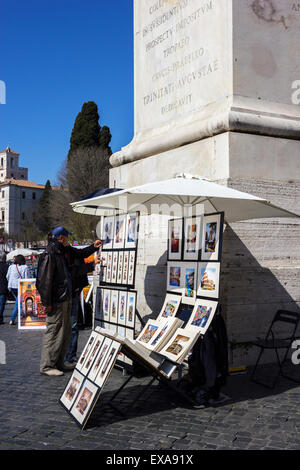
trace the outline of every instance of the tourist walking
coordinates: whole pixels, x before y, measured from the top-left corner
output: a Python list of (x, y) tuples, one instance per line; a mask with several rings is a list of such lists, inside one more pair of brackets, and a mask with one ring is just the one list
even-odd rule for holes
[(15, 300), (15, 305), (11, 317), (10, 321), (10, 325), (15, 325), (15, 321), (18, 313), (18, 292), (19, 280), (22, 279), (30, 278), (30, 273), (29, 269), (26, 265), (26, 258), (22, 255), (18, 255), (14, 257), (14, 262), (9, 266), (6, 277), (7, 277), (9, 291), (11, 292)]
[(0, 325), (4, 323), (4, 318), (3, 316), (8, 294), (8, 282), (6, 277), (8, 269), (8, 264), (6, 261), (6, 255), (3, 251), (0, 254)]

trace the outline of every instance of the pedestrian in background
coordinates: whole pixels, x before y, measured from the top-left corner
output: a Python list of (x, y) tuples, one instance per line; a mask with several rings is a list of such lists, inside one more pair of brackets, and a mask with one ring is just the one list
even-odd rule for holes
[(30, 273), (29, 269), (26, 265), (26, 258), (22, 255), (17, 255), (14, 259), (14, 263), (9, 266), (6, 277), (8, 282), (8, 289), (12, 294), (15, 300), (15, 305), (11, 317), (10, 321), (10, 325), (15, 325), (15, 321), (18, 313), (18, 287), (20, 279), (26, 279), (30, 278)]
[(6, 255), (3, 251), (0, 254), (0, 324), (4, 324), (4, 320), (3, 315), (7, 299), (8, 291), (8, 282), (6, 277), (8, 269), (8, 264), (6, 261)]

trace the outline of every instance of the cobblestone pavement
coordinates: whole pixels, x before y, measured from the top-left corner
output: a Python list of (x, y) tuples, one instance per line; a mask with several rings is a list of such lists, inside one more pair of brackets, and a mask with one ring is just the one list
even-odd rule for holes
[[(39, 370), (42, 336), (42, 331), (23, 331), (9, 325), (8, 309), (5, 315), (5, 324), (0, 326), (0, 340), (4, 341), (6, 346), (6, 364), (0, 364), (0, 450), (34, 449), (131, 450), (147, 450), (250, 449), (300, 449), (300, 407), (300, 385), (281, 378), (274, 391), (252, 383), (247, 375), (229, 376), (227, 386), (222, 390), (230, 399), (222, 404), (202, 409), (193, 409), (185, 403), (176, 400), (174, 395), (159, 385), (153, 385), (132, 406), (132, 401), (139, 390), (141, 385), (149, 381), (149, 377), (141, 379), (134, 378), (115, 401), (122, 409), (129, 404), (129, 409), (125, 419), (106, 404), (113, 391), (117, 390), (126, 378), (121, 370), (114, 369), (97, 404), (85, 430), (81, 430), (58, 402), (70, 376), (70, 372), (61, 377), (48, 377), (40, 375)], [(85, 329), (80, 331), (78, 353), (82, 350), (91, 330)], [(270, 373), (268, 368), (264, 374)]]

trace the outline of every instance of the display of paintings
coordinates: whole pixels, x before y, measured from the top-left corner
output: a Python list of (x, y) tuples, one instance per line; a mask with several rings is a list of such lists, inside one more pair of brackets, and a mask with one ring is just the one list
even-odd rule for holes
[(170, 219), (168, 225), (168, 260), (181, 260), (182, 256), (182, 245), (183, 223), (183, 219)]
[(92, 348), (97, 336), (98, 336), (96, 332), (93, 331), (90, 336), (82, 353), (76, 365), (76, 370), (77, 368), (80, 372), (83, 367), (84, 363), (86, 360)]
[(201, 247), (202, 233), (202, 217), (188, 217), (184, 219), (184, 237), (183, 260), (199, 260), (199, 252)]
[(220, 251), (221, 246), (220, 241), (222, 225), (222, 215), (217, 213), (216, 214), (204, 216), (203, 227), (202, 249), (201, 252), (201, 260), (205, 260), (218, 261), (220, 258)]
[(155, 351), (159, 351), (167, 341), (169, 337), (173, 334), (174, 330), (183, 324), (183, 322), (177, 318), (171, 317), (166, 318), (162, 318), (159, 320), (149, 320), (138, 337), (136, 341), (148, 349)]
[(124, 252), (122, 251), (121, 250), (118, 254), (118, 263), (117, 280), (117, 284), (122, 284), (123, 266)]
[(191, 315), (186, 327), (195, 327), (199, 330), (201, 334), (205, 334), (213, 318), (217, 308), (218, 303), (217, 301), (201, 299), (196, 299), (196, 301)]
[(89, 379), (94, 382), (99, 371), (104, 361), (107, 354), (112, 341), (110, 338), (105, 338), (103, 342), (102, 343), (100, 350), (99, 348), (98, 354), (92, 367), (88, 375)]
[(89, 353), (86, 358), (81, 369), (81, 372), (85, 375), (87, 375), (100, 348), (102, 343), (102, 339), (104, 339), (99, 335), (98, 334), (91, 348)]
[(128, 275), (127, 284), (131, 286), (132, 285), (134, 285), (135, 264), (135, 251), (130, 251), (129, 254), (128, 271)]
[(125, 248), (136, 248), (137, 244), (138, 234), (139, 216), (138, 213), (128, 213), (127, 216), (126, 227), (125, 244)]
[(117, 215), (115, 219), (115, 229), (113, 247), (115, 249), (119, 249), (124, 248), (125, 239), (126, 219), (127, 219), (126, 215)]
[(184, 266), (183, 277), (183, 283), (184, 283), (183, 287), (182, 300), (183, 304), (194, 304), (196, 296), (197, 286), (196, 287), (197, 279), (197, 264), (188, 264)]
[(75, 369), (65, 389), (65, 390), (60, 399), (61, 402), (67, 410), (70, 410), (76, 398), (84, 379), (85, 379), (84, 375), (83, 375)]
[(178, 328), (174, 334), (170, 339), (166, 345), (160, 350), (160, 354), (164, 355), (170, 359), (175, 362), (181, 363), (184, 359), (195, 343), (200, 334), (200, 330), (193, 328), (186, 328)]
[(112, 249), (113, 245), (114, 233), (114, 216), (108, 216), (103, 218), (103, 250), (107, 250)]
[(136, 292), (128, 292), (127, 300), (126, 313), (126, 326), (129, 327), (134, 327), (135, 321), (136, 300)]
[(93, 408), (96, 399), (99, 392), (99, 388), (87, 379), (86, 379), (83, 384), (80, 390), (73, 406), (70, 412), (71, 414), (83, 428)]
[(206, 262), (199, 262), (198, 265), (198, 283), (197, 294), (198, 296), (215, 298), (219, 298), (219, 290), (220, 268), (220, 263)]
[(127, 292), (125, 291), (120, 291), (119, 293), (119, 297), (118, 316), (118, 324), (125, 325), (126, 323), (126, 317), (127, 297)]
[(36, 288), (36, 279), (19, 279), (18, 294), (18, 329), (46, 329), (46, 313), (41, 301), (40, 295)]
[(110, 312), (109, 321), (113, 323), (117, 323), (118, 318), (118, 314), (119, 296), (119, 291), (115, 290), (111, 290), (110, 308)]
[(121, 344), (113, 340), (111, 344), (107, 354), (100, 368), (95, 380), (95, 384), (101, 387), (103, 386), (106, 380), (110, 373), (120, 349), (121, 345)]
[(128, 281), (128, 276), (129, 258), (129, 253), (130, 252), (126, 251), (124, 253), (123, 271), (122, 280), (122, 284), (124, 284), (126, 285)]
[(157, 318), (158, 320), (162, 318), (175, 317), (176, 314), (178, 310), (179, 306), (181, 302), (181, 296), (174, 294), (167, 294), (165, 298), (163, 306)]
[(118, 252), (114, 251), (112, 254), (112, 268), (111, 283), (115, 284), (117, 282), (117, 278), (118, 260)]

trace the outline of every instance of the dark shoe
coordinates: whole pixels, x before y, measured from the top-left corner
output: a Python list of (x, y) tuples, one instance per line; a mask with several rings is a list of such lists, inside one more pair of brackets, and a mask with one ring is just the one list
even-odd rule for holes
[(65, 362), (62, 368), (62, 370), (67, 371), (75, 370), (74, 369), (76, 365), (76, 362), (72, 363), (68, 362)]
[(16, 324), (15, 321), (10, 321), (9, 324), (11, 325), (15, 325)]

